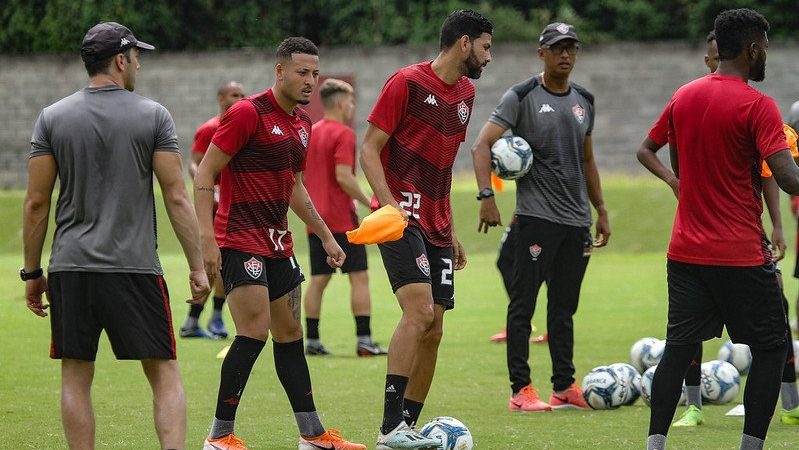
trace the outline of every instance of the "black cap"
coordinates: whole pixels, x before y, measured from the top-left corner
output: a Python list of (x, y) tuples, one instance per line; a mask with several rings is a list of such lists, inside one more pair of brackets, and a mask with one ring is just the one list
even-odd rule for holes
[(89, 29), (84, 38), (81, 49), (81, 57), (86, 62), (92, 62), (101, 60), (126, 51), (134, 46), (143, 50), (155, 50), (154, 46), (137, 40), (133, 34), (127, 27), (115, 22), (104, 22), (96, 25)]
[(579, 42), (579, 39), (576, 33), (574, 26), (565, 23), (555, 22), (546, 26), (540, 35), (539, 41), (539, 45), (545, 45), (549, 46), (555, 44), (555, 43), (565, 39), (571, 39)]

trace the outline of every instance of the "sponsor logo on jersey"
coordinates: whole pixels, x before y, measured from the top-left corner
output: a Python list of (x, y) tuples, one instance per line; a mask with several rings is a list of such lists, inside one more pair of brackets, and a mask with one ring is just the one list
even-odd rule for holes
[(539, 244), (534, 244), (529, 247), (529, 251), (534, 261), (537, 261), (538, 256), (541, 254), (542, 248)]
[(259, 278), (262, 273), (263, 269), (263, 263), (252, 256), (251, 258), (243, 263), (244, 268), (248, 275), (255, 279)]
[(433, 94), (429, 94), (427, 98), (426, 98), (424, 102), (431, 105), (435, 106), (439, 106), (437, 104), (437, 101), (434, 95)]
[(584, 122), (585, 116), (585, 110), (579, 105), (575, 105), (572, 107), (572, 111), (576, 120), (581, 124)]
[(283, 135), (283, 133), (281, 129), (276, 125), (275, 125), (272, 130), (271, 133), (275, 135)]
[(465, 102), (466, 101), (461, 101), (458, 105), (458, 115), (460, 120), (462, 124), (465, 124), (469, 118), (469, 108)]
[(302, 143), (304, 147), (308, 147), (309, 135), (308, 133), (304, 127), (301, 127), (298, 131), (299, 136)]
[(542, 105), (538, 112), (539, 113), (545, 113), (554, 112), (555, 110), (547, 103), (546, 103)]
[(417, 267), (418, 266), (422, 273), (426, 276), (430, 276), (430, 265), (426, 255), (424, 254), (423, 254), (416, 258)]

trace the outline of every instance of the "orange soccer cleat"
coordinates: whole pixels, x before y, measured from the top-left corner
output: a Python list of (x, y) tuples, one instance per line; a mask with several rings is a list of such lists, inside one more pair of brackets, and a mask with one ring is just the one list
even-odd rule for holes
[(298, 448), (298, 450), (317, 450), (321, 449), (336, 450), (364, 450), (368, 449), (365, 445), (356, 443), (349, 442), (341, 437), (339, 430), (331, 429), (321, 435), (313, 438), (300, 437)]
[(530, 411), (534, 412), (547, 411), (551, 411), (552, 407), (540, 399), (536, 390), (530, 385), (528, 385), (523, 388), (509, 400), (509, 411)]
[(248, 450), (248, 449), (244, 442), (232, 433), (215, 439), (210, 437), (207, 438), (204, 443), (203, 450)]

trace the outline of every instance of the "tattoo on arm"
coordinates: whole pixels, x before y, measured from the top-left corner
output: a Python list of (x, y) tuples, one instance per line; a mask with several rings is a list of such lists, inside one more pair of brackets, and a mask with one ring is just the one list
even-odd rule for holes
[(311, 201), (307, 201), (305, 202), (306, 208), (307, 208), (312, 219), (317, 220), (321, 220), (321, 218), (315, 208), (312, 202)]
[(301, 318), (301, 286), (298, 286), (289, 293), (288, 303), (292, 313), (293, 319), (299, 323)]
[(195, 189), (198, 191), (205, 191), (209, 192), (214, 193), (214, 189), (213, 187), (201, 186), (195, 186)]

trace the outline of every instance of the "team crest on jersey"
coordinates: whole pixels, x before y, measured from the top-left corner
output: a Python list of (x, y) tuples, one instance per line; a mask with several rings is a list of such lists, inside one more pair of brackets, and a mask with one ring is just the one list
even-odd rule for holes
[(420, 256), (416, 258), (416, 261), (417, 265), (422, 272), (425, 276), (430, 276), (430, 265), (426, 255), (425, 254), (421, 254)]
[(542, 248), (539, 244), (534, 244), (529, 247), (529, 251), (532, 257), (533, 261), (537, 261), (538, 256), (541, 254)]
[(258, 279), (262, 273), (263, 269), (263, 263), (252, 256), (251, 258), (243, 263), (244, 268), (248, 275), (254, 279)]
[(465, 102), (466, 101), (461, 101), (458, 105), (458, 115), (460, 120), (462, 124), (466, 123), (469, 117), (469, 108)]
[(572, 111), (577, 121), (581, 124), (584, 122), (585, 116), (585, 110), (579, 105), (574, 105), (572, 109)]
[(308, 146), (309, 138), (309, 137), (308, 133), (304, 127), (301, 127), (298, 131), (299, 136), (303, 146), (306, 147)]

